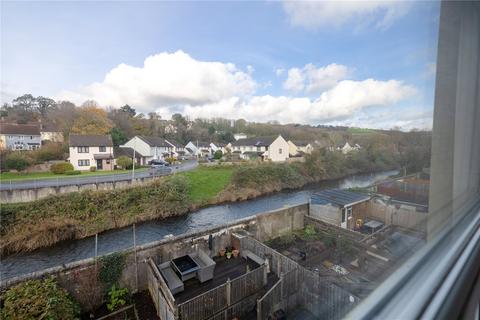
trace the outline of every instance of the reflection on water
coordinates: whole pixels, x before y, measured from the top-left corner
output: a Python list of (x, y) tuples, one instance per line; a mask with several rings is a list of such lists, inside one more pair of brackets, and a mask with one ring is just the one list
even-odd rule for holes
[[(136, 226), (136, 244), (140, 245), (159, 240), (170, 234), (176, 235), (197, 229), (224, 223), (263, 212), (278, 209), (283, 207), (307, 202), (311, 194), (319, 190), (327, 188), (341, 188), (364, 187), (398, 173), (398, 171), (388, 171), (380, 173), (353, 176), (335, 181), (324, 182), (301, 190), (280, 193), (242, 202), (214, 206), (202, 209), (184, 216), (143, 223)], [(1, 279), (4, 280), (16, 276), (64, 264), (94, 256), (95, 238), (91, 237), (84, 239), (64, 242), (49, 248), (40, 249), (30, 253), (13, 255), (3, 259), (0, 265)], [(133, 246), (133, 231), (131, 227), (118, 229), (99, 234), (98, 239), (98, 254), (100, 255), (125, 249)]]

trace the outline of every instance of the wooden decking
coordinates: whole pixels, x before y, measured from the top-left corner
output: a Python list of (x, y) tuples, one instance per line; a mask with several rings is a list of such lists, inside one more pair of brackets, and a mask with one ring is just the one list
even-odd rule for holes
[(247, 265), (252, 270), (259, 266), (257, 264), (249, 260), (249, 262), (239, 256), (240, 257), (228, 259), (225, 257), (214, 257), (213, 259), (216, 263), (213, 279), (202, 283), (196, 278), (188, 280), (184, 282), (184, 291), (174, 295), (175, 301), (177, 305), (197, 296), (207, 291), (225, 283), (226, 283), (227, 279), (233, 280), (235, 278), (245, 274), (247, 270)]

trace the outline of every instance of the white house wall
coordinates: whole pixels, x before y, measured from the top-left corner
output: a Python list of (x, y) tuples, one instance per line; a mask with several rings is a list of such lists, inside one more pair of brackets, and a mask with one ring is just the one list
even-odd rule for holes
[(274, 162), (278, 162), (287, 161), (285, 160), (289, 158), (289, 145), (285, 139), (280, 136), (272, 142), (268, 149), (268, 159), (269, 159)]

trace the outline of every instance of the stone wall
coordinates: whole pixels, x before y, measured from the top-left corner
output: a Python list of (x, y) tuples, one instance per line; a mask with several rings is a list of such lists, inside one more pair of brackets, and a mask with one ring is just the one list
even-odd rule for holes
[[(53, 195), (90, 190), (96, 191), (99, 190), (110, 190), (126, 188), (132, 186), (132, 180), (121, 180), (123, 181), (90, 183), (86, 184), (77, 184), (61, 186), (42, 187), (38, 188), (24, 189), (0, 190), (0, 203), (15, 203), (35, 201)], [(135, 180), (134, 185), (149, 182), (156, 178), (141, 178)]]

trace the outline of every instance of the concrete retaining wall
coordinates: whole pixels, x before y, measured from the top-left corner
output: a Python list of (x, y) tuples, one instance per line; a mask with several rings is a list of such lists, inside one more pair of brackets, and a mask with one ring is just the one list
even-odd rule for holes
[[(0, 203), (15, 203), (35, 201), (53, 195), (90, 190), (96, 191), (99, 190), (110, 190), (126, 188), (132, 186), (132, 181), (130, 180), (121, 180), (123, 181), (107, 182), (103, 182), (84, 184), (80, 184), (46, 187), (26, 189), (0, 190)], [(149, 182), (157, 178), (142, 178), (134, 181), (133, 185), (145, 183)]]
[[(169, 260), (193, 252), (197, 247), (203, 250), (211, 256), (217, 255), (220, 250), (232, 244), (231, 232), (236, 230), (243, 229), (261, 240), (276, 237), (280, 235), (303, 227), (304, 217), (308, 212), (308, 204), (303, 204), (260, 214), (203, 230), (184, 234), (150, 243), (123, 251), (126, 256), (126, 265), (119, 283), (133, 292), (147, 290), (147, 282), (146, 261), (150, 256), (157, 263)], [(95, 268), (99, 268), (94, 258), (87, 259), (9, 279), (0, 283), (2, 292), (11, 286), (23, 281), (31, 279), (38, 279), (50, 276), (56, 277), (61, 286), (68, 290), (73, 297), (81, 304), (84, 310), (88, 310), (102, 303), (103, 296), (101, 283), (95, 280)], [(212, 235), (212, 250), (209, 250), (208, 241), (210, 235)]]

